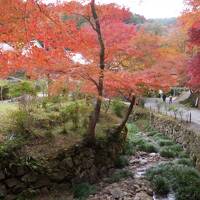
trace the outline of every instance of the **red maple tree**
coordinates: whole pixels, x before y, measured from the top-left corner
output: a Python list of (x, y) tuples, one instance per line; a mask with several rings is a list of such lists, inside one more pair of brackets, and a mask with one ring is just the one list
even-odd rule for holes
[[(82, 91), (95, 95), (96, 99), (94, 110), (91, 114), (90, 121), (88, 127), (88, 132), (90, 139), (94, 140), (95, 136), (95, 129), (100, 115), (102, 102), (104, 98), (120, 95), (126, 96), (130, 103), (128, 110), (121, 124), (116, 128), (116, 132), (120, 132), (124, 127), (132, 110), (135, 103), (136, 96), (142, 93), (143, 89), (142, 85), (152, 88), (168, 87), (176, 83), (176, 79), (171, 72), (171, 65), (167, 65), (170, 61), (166, 61), (162, 68), (162, 53), (159, 53), (160, 63), (156, 65), (150, 65), (146, 62), (142, 68), (135, 68), (131, 66), (125, 67), (122, 63), (126, 60), (134, 56), (143, 56), (141, 49), (137, 49), (133, 42), (136, 37), (136, 29), (134, 25), (126, 23), (132, 15), (129, 10), (120, 7), (114, 4), (102, 5), (96, 5), (94, 0), (86, 4), (81, 4), (74, 1), (61, 4), (53, 4), (47, 5), (38, 1), (30, 0), (25, 1), (19, 0), (2, 0), (0, 4), (1, 13), (0, 18), (0, 29), (2, 30), (0, 36), (0, 41), (8, 43), (16, 49), (12, 52), (3, 53), (0, 65), (2, 74), (8, 74), (12, 71), (20, 70), (25, 70), (30, 76), (35, 77), (45, 75), (51, 80), (65, 79), (66, 81), (74, 83), (83, 81)], [(83, 64), (74, 62), (72, 57), (78, 53), (84, 58)], [(152, 41), (148, 48), (153, 50)], [(36, 40), (39, 45), (34, 45)], [(162, 80), (167, 77), (167, 81)]]

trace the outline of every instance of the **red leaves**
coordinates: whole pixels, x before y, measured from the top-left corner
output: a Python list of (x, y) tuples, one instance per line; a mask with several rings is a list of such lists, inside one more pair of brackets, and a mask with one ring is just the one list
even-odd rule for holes
[[(0, 41), (5, 41), (15, 47), (15, 52), (2, 53), (0, 63), (1, 76), (17, 70), (22, 69), (34, 78), (43, 75), (47, 75), (52, 79), (57, 80), (61, 78), (63, 80), (57, 83), (53, 90), (58, 90), (58, 84), (62, 85), (65, 79), (72, 85), (78, 83), (82, 83), (82, 91), (95, 94), (97, 87), (99, 75), (99, 45), (91, 10), (88, 4), (81, 4), (74, 1), (59, 5), (53, 5), (47, 6), (39, 1), (29, 0), (25, 1), (19, 0), (1, 0), (0, 5), (0, 28), (1, 32), (0, 37)], [(111, 96), (121, 93), (128, 94), (131, 92), (137, 94), (142, 93), (142, 84), (152, 88), (166, 87), (175, 83), (175, 78), (170, 75), (171, 69), (174, 64), (170, 61), (180, 57), (176, 54), (174, 56), (174, 51), (168, 49), (162, 50), (159, 45), (161, 39), (156, 36), (145, 33), (136, 33), (136, 29), (134, 25), (124, 23), (130, 18), (131, 14), (128, 10), (119, 7), (114, 4), (107, 5), (96, 5), (102, 32), (103, 39), (105, 44), (105, 82), (104, 95)], [(74, 63), (72, 55), (79, 53), (88, 61), (84, 64)], [(39, 48), (30, 43), (34, 40), (41, 43)], [(165, 85), (163, 79), (167, 77), (169, 79)], [(68, 88), (73, 90), (73, 86)]]
[(190, 42), (194, 44), (195, 45), (196, 45), (200, 46), (200, 18), (199, 21), (195, 22), (191, 28), (190, 28), (189, 32)]
[[(186, 22), (187, 20), (190, 22), (189, 25), (188, 36), (189, 34), (189, 46), (192, 50), (192, 55), (188, 63), (188, 72), (190, 80), (189, 81), (189, 86), (193, 89), (199, 91), (200, 91), (200, 47), (200, 9), (199, 11), (200, 5), (200, 1), (198, 0), (187, 0), (186, 2), (191, 6), (191, 10), (188, 11), (190, 15), (188, 16), (190, 17), (186, 18)], [(189, 16), (191, 15), (192, 17)]]

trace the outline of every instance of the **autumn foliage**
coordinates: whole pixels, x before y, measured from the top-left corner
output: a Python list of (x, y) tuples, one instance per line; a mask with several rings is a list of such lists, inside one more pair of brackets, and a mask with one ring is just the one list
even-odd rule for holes
[[(121, 128), (123, 128), (137, 96), (143, 94), (144, 88), (155, 89), (162, 88), (166, 89), (177, 84), (179, 73), (184, 59), (181, 53), (171, 45), (162, 37), (147, 33), (143, 30), (137, 30), (135, 25), (130, 23), (126, 23), (132, 16), (129, 10), (120, 7), (114, 4), (98, 5), (92, 0), (88, 3), (82, 4), (75, 1), (68, 2), (61, 4), (52, 4), (46, 5), (40, 1), (32, 0), (23, 1), (21, 0), (2, 0), (0, 3), (0, 41), (11, 45), (15, 50), (7, 52), (1, 52), (0, 67), (1, 76), (4, 77), (12, 72), (21, 70), (26, 71), (29, 77), (35, 78), (46, 77), (55, 84), (54, 89), (58, 92), (58, 86), (66, 83), (69, 85), (68, 89), (73, 90), (75, 85), (81, 83), (81, 92), (96, 96), (96, 104), (90, 120), (89, 132), (94, 138), (95, 132), (95, 127), (99, 117), (103, 98), (110, 98), (121, 95), (125, 97), (131, 101), (131, 105), (125, 119), (122, 123)], [(73, 58), (77, 54), (81, 55), (82, 59), (75, 62)], [(191, 37), (196, 41), (195, 36)], [(191, 34), (195, 34), (193, 30)]]
[(188, 45), (190, 49), (190, 58), (188, 62), (189, 69), (188, 70), (190, 80), (189, 81), (189, 85), (194, 91), (199, 92), (200, 90), (200, 1), (196, 0), (187, 0), (186, 3), (188, 4), (189, 8), (183, 16), (182, 15), (183, 26), (187, 31), (189, 37), (188, 41)]

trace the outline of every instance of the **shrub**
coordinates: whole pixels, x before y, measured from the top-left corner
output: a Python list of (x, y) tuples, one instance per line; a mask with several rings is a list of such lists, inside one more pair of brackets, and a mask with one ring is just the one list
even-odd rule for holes
[(181, 200), (188, 200), (188, 199), (192, 200), (196, 200), (200, 199), (200, 186), (199, 188), (200, 182), (200, 174), (195, 168), (186, 166), (187, 165), (178, 164), (171, 162), (168, 163), (159, 165), (148, 170), (146, 174), (146, 177), (152, 182), (155, 176), (156, 177), (157, 176), (166, 178), (170, 185), (171, 185), (172, 189), (176, 194), (176, 199)]
[(10, 125), (8, 125), (7, 129), (8, 132), (12, 132), (14, 134), (22, 134), (29, 133), (31, 131), (31, 127), (33, 119), (32, 118), (28, 112), (22, 110), (18, 110), (13, 112), (9, 115), (10, 121)]
[(181, 165), (184, 165), (192, 167), (194, 166), (192, 161), (190, 159), (186, 158), (181, 158), (183, 159), (179, 159), (174, 162)]
[(118, 100), (114, 100), (112, 103), (112, 109), (115, 114), (119, 117), (122, 117), (123, 116), (123, 112), (125, 108), (126, 107), (124, 103)]
[(158, 152), (158, 150), (156, 146), (150, 142), (143, 138), (142, 139), (136, 138), (133, 142), (133, 143), (135, 146), (136, 150), (143, 151), (149, 153)]
[(160, 154), (162, 157), (171, 158), (175, 158), (177, 155), (178, 154), (171, 149), (167, 147), (163, 147), (162, 149), (161, 147)]
[(178, 156), (180, 152), (184, 151), (183, 150), (181, 146), (177, 144), (176, 145), (166, 146), (161, 148), (160, 153), (161, 156), (169, 158), (173, 158)]
[(118, 157), (115, 161), (115, 166), (118, 168), (123, 168), (129, 164), (129, 162), (126, 156), (125, 156), (122, 155)]
[(25, 94), (33, 95), (35, 96), (37, 92), (36, 88), (32, 82), (28, 81), (23, 81), (18, 83), (12, 84), (10, 84), (9, 87), (9, 96), (12, 97), (18, 97)]
[(75, 198), (81, 200), (86, 200), (89, 196), (90, 195), (95, 193), (96, 191), (96, 190), (95, 186), (91, 185), (88, 183), (80, 183), (82, 184), (74, 185), (73, 189), (74, 197)]
[(123, 148), (123, 154), (127, 155), (131, 155), (130, 156), (135, 154), (135, 145), (129, 140), (127, 141), (126, 142)]
[(160, 146), (167, 146), (174, 145), (174, 142), (170, 140), (165, 140), (167, 139), (164, 140), (162, 139), (158, 142)]
[(158, 134), (153, 135), (153, 139), (156, 140), (165, 139), (163, 140), (168, 139), (168, 137), (161, 133), (156, 133)]
[(148, 143), (141, 144), (143, 145), (138, 145), (137, 149), (140, 151), (143, 151), (149, 153), (154, 153), (158, 152), (158, 151), (157, 147), (153, 144), (146, 142)]
[(156, 194), (161, 195), (165, 195), (169, 193), (170, 189), (169, 183), (167, 179), (164, 177), (159, 176), (155, 176), (153, 179), (152, 183), (153, 187), (154, 190)]

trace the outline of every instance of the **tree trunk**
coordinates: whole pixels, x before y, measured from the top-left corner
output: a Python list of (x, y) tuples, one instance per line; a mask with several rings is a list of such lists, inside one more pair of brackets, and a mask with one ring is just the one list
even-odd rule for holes
[(132, 111), (136, 101), (136, 97), (134, 95), (131, 100), (131, 102), (128, 109), (126, 114), (120, 125), (115, 129), (115, 133), (120, 133), (124, 128), (127, 122)]
[(3, 101), (3, 86), (1, 86), (0, 94), (1, 96), (1, 101)]
[(95, 131), (96, 125), (99, 119), (101, 109), (103, 92), (104, 84), (104, 78), (105, 60), (105, 47), (104, 42), (101, 31), (101, 28), (98, 16), (96, 11), (95, 4), (95, 0), (91, 0), (91, 3), (90, 3), (92, 15), (94, 19), (95, 27), (94, 25), (94, 30), (96, 31), (100, 48), (99, 59), (99, 64), (100, 70), (99, 74), (98, 87), (98, 96), (97, 98), (95, 107), (91, 117), (90, 118), (88, 133), (89, 135), (89, 140), (90, 138), (93, 142), (95, 139)]

